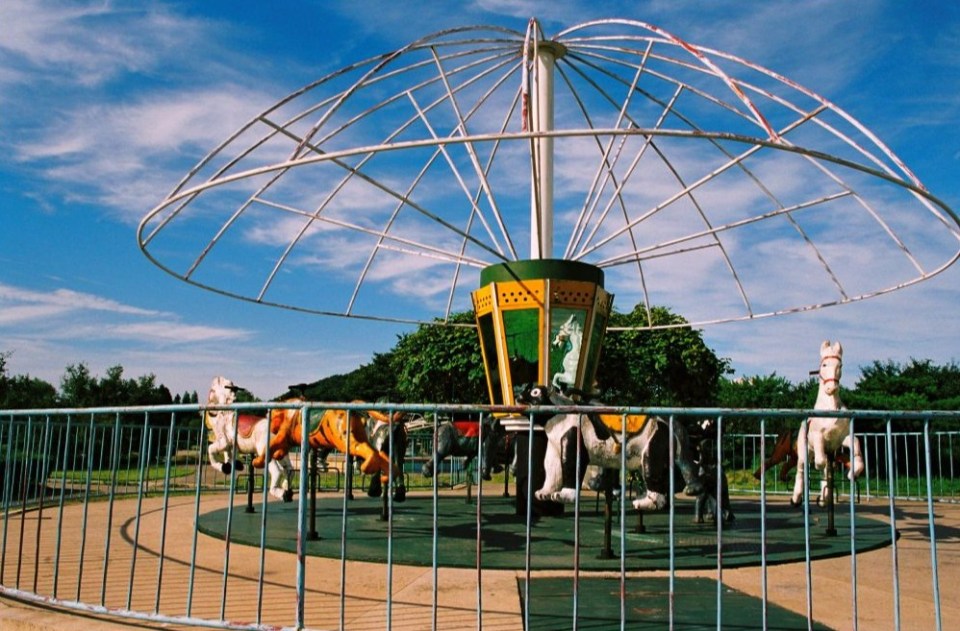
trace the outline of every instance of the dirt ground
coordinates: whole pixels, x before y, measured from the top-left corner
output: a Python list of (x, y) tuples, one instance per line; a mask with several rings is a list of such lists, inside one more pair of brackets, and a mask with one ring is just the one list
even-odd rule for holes
[[(144, 499), (138, 520), (135, 499), (115, 503), (112, 514), (106, 502), (90, 504), (85, 516), (81, 505), (67, 506), (57, 548), (56, 509), (10, 517), (2, 577), (6, 586), (114, 608), (164, 612), (201, 618), (260, 621), (280, 627), (292, 624), (297, 606), (294, 554), (234, 545), (194, 533), (194, 497), (173, 497), (165, 513), (161, 498)], [(524, 571), (409, 567), (310, 557), (306, 559), (304, 617), (307, 628), (386, 628), (410, 630), (472, 628), (509, 631), (524, 629), (517, 579), (525, 578)], [(898, 501), (896, 508), (898, 544), (856, 555), (855, 568), (850, 556), (814, 561), (810, 566), (812, 600), (808, 602), (807, 575), (804, 562), (773, 566), (766, 569), (766, 592), (769, 602), (805, 616), (810, 609), (816, 621), (834, 629), (853, 629), (854, 606), (859, 629), (937, 629), (926, 503)], [(135, 626), (178, 628), (146, 620), (116, 623), (94, 615), (84, 615), (0, 598), (0, 627), (5, 631), (62, 631), (129, 628)], [(960, 603), (950, 598), (950, 586), (960, 584), (960, 505), (934, 505), (941, 605), (941, 629), (960, 628)], [(719, 578), (726, 587), (760, 598), (764, 592), (761, 567), (675, 573), (679, 576)], [(856, 509), (889, 523), (889, 505), (883, 500), (874, 500)], [(200, 512), (224, 506), (224, 497), (204, 498)], [(83, 542), (79, 525), (86, 519), (88, 532), (99, 534)], [(540, 572), (536, 576), (571, 576), (570, 572)], [(643, 572), (630, 577), (663, 576), (666, 572)], [(854, 571), (857, 585), (855, 604), (852, 589)], [(230, 567), (226, 582), (223, 578), (224, 567)], [(196, 536), (196, 560), (191, 563)], [(51, 569), (59, 558), (57, 574)]]

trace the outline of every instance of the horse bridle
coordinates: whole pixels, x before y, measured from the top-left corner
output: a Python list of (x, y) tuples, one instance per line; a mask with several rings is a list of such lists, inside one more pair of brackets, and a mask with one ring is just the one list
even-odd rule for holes
[(830, 359), (836, 359), (838, 362), (838, 370), (842, 364), (842, 357), (838, 355), (826, 355), (821, 358), (821, 365), (816, 371), (810, 371), (809, 375), (817, 375), (821, 383), (825, 384), (831, 382), (835, 382), (839, 385), (839, 377), (824, 378), (822, 373), (823, 369), (823, 361)]

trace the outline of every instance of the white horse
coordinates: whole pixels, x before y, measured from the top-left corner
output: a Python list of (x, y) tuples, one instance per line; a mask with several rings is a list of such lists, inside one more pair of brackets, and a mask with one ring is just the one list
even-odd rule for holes
[[(231, 463), (234, 444), (238, 453), (257, 455), (252, 462), (254, 468), (263, 468), (265, 459), (265, 450), (269, 442), (269, 418), (242, 414), (238, 416), (234, 410), (208, 409), (204, 411), (204, 423), (214, 433), (214, 439), (208, 447), (208, 457), (211, 466), (218, 471), (228, 474), (235, 469), (238, 473), (243, 470), (243, 464), (239, 461)], [(281, 460), (271, 459), (268, 466), (270, 477), (270, 495), (287, 502), (292, 499), (292, 491), (289, 485), (289, 472), (293, 469), (289, 457), (285, 455)], [(208, 394), (207, 406), (211, 407), (228, 406), (235, 402), (237, 386), (230, 380), (221, 376), (213, 378)]]
[[(842, 446), (847, 448), (851, 454), (849, 478), (852, 482), (864, 472), (864, 462), (859, 443), (855, 438), (851, 442), (849, 418), (812, 417), (807, 420), (807, 430), (806, 435), (801, 431), (797, 441), (798, 462), (793, 494), (791, 500), (792, 504), (799, 505), (803, 496), (805, 472), (806, 464), (812, 456), (814, 467), (822, 472), (821, 491), (819, 501), (825, 505), (830, 499), (827, 484), (828, 458), (833, 458)], [(839, 382), (842, 371), (842, 347), (839, 341), (833, 344), (828, 341), (823, 341), (820, 349), (819, 386), (818, 394), (814, 409), (821, 410), (841, 410), (845, 408), (839, 397)]]
[[(614, 469), (621, 468), (621, 451), (625, 452), (625, 465), (627, 469), (640, 471), (646, 490), (645, 495), (632, 501), (636, 510), (660, 510), (667, 505), (671, 478), (675, 464), (669, 460), (670, 427), (665, 419), (643, 415), (623, 415), (557, 414), (546, 420), (544, 427), (548, 442), (544, 460), (545, 482), (535, 495), (539, 500), (574, 503), (588, 465)], [(685, 430), (678, 423), (674, 423), (675, 458), (686, 483), (685, 493), (692, 496), (701, 494), (705, 491), (694, 467)], [(574, 401), (555, 393), (551, 393), (545, 386), (535, 386), (520, 396), (522, 402), (537, 405), (575, 405)], [(621, 443), (621, 426), (626, 421), (626, 441)], [(579, 426), (582, 438), (579, 442), (571, 438)], [(576, 464), (577, 448), (581, 450), (579, 473)]]
[(582, 342), (583, 332), (581, 324), (576, 320), (576, 315), (572, 314), (559, 329), (552, 344), (561, 347), (565, 352), (562, 362), (562, 370), (553, 375), (552, 384), (556, 389), (562, 389), (563, 385), (572, 386), (575, 382)]

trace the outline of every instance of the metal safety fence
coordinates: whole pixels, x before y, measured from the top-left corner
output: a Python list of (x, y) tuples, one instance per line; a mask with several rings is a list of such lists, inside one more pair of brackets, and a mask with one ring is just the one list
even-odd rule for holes
[[(652, 408), (436, 406), (380, 403), (362, 408), (415, 415), (403, 468), (385, 472), (387, 490), (395, 489), (402, 474), (407, 498), (386, 492), (377, 500), (363, 493), (372, 474), (338, 453), (318, 460), (305, 430), (292, 453), (292, 503), (271, 496), (268, 466), (250, 473), (221, 473), (207, 463), (208, 433), (195, 406), (0, 411), (0, 596), (111, 619), (235, 629), (424, 628), (542, 629), (553, 628), (680, 628), (692, 624), (761, 628), (944, 629), (960, 625), (960, 606), (941, 600), (940, 587), (960, 581), (960, 564), (952, 561), (960, 552), (960, 510), (955, 472), (960, 471), (960, 412), (843, 411), (861, 445), (867, 471), (856, 483), (837, 473), (835, 503), (818, 507), (819, 472), (803, 476), (802, 484), (814, 499), (791, 507), (794, 473), (760, 468), (778, 441), (772, 427), (806, 431), (806, 418), (826, 415), (812, 410), (750, 410)], [(698, 437), (697, 465), (706, 489), (687, 497), (682, 477), (669, 475), (669, 502), (662, 511), (635, 511), (634, 504), (651, 484), (651, 471), (628, 472), (634, 439), (625, 421), (611, 436), (623, 469), (605, 488), (583, 485), (565, 508), (539, 499), (544, 449), (563, 449), (544, 429), (545, 418), (582, 412), (666, 418), (666, 452), (646, 456), (648, 464), (675, 458), (678, 427), (697, 428), (710, 421), (711, 433)], [(479, 475), (486, 457), (482, 422), (472, 466), (451, 455), (430, 479), (421, 474), (422, 463), (440, 455), (435, 437), (444, 421), (459, 416), (486, 418), (514, 417), (512, 443), (522, 470), (512, 470), (506, 461), (490, 480)], [(276, 403), (272, 410), (298, 410), (304, 419), (332, 404)], [(262, 403), (227, 406), (240, 412), (263, 409)], [(337, 410), (360, 411), (359, 404), (336, 404)], [(721, 510), (729, 493), (730, 520)], [(587, 462), (575, 455), (574, 472)]]

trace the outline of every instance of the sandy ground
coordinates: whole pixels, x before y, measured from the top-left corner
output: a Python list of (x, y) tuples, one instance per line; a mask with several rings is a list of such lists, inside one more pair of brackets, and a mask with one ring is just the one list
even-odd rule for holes
[[(256, 621), (279, 626), (292, 625), (297, 608), (294, 554), (235, 545), (194, 533), (194, 496), (172, 498), (165, 513), (161, 498), (144, 499), (138, 520), (136, 499), (116, 502), (111, 513), (108, 502), (66, 506), (57, 546), (57, 508), (10, 517), (1, 576), (4, 586), (115, 608), (238, 621)], [(392, 566), (310, 557), (306, 559), (304, 617), (307, 628), (326, 629), (425, 629), (442, 629), (475, 628), (509, 631), (524, 629), (517, 580), (525, 576), (523, 571)], [(898, 502), (896, 517), (900, 537), (896, 546), (859, 554), (854, 568), (850, 557), (814, 561), (810, 567), (812, 599), (808, 604), (807, 576), (803, 562), (766, 568), (766, 589), (769, 601), (805, 616), (810, 607), (815, 620), (835, 629), (853, 629), (854, 606), (859, 628), (872, 631), (898, 628), (911, 630), (936, 629), (927, 511), (924, 503)], [(129, 628), (133, 625), (178, 628), (145, 620), (117, 624), (97, 616), (81, 615), (0, 598), (0, 630), (49, 631)], [(960, 505), (936, 504), (935, 509), (943, 629), (960, 628), (960, 603), (952, 599), (951, 587), (960, 584)], [(764, 590), (761, 567), (724, 570), (719, 578), (728, 587), (762, 598)], [(888, 522), (889, 505), (875, 499), (857, 508)], [(224, 506), (225, 497), (204, 497), (200, 512)], [(715, 570), (677, 572), (677, 576), (719, 577)], [(666, 575), (662, 572), (630, 573), (631, 577)], [(83, 520), (87, 522), (87, 541), (81, 538)], [(856, 571), (856, 602), (851, 585)]]

